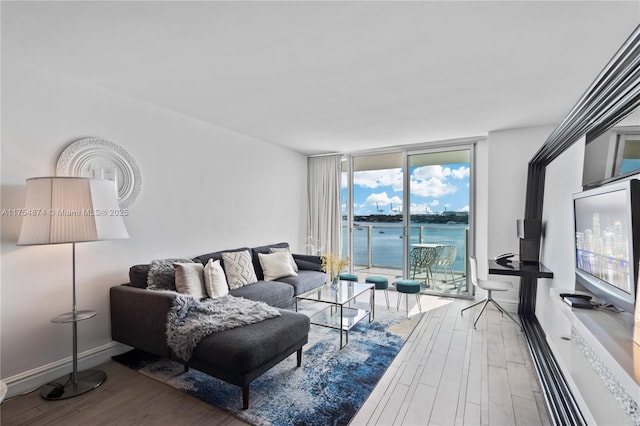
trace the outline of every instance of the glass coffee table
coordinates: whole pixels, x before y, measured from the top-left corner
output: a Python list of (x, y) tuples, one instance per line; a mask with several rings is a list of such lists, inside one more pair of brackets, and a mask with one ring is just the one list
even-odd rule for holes
[[(298, 300), (306, 300), (328, 305), (310, 316), (311, 324), (340, 330), (340, 350), (348, 343), (349, 331), (364, 318), (368, 316), (370, 322), (374, 321), (375, 293), (375, 285), (348, 281), (340, 281), (334, 286), (330, 283), (325, 284), (324, 286), (306, 293), (296, 296), (296, 311), (298, 311)], [(369, 291), (370, 295), (368, 303), (356, 302), (355, 298)], [(343, 332), (345, 333), (346, 338), (343, 346)]]

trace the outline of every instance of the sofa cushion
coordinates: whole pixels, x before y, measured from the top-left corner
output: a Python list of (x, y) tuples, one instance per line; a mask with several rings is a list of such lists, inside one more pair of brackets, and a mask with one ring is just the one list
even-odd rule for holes
[(215, 368), (238, 374), (247, 373), (269, 362), (275, 357), (290, 348), (294, 343), (306, 338), (310, 325), (309, 318), (305, 315), (281, 309), (281, 316), (241, 327), (212, 334), (201, 341), (196, 347), (193, 353), (192, 360), (201, 360), (211, 365)]
[(202, 264), (193, 262), (189, 263), (174, 263), (175, 273), (175, 284), (177, 292), (200, 299), (207, 297), (204, 286), (204, 268)]
[(299, 295), (305, 293), (323, 285), (327, 282), (327, 275), (323, 272), (307, 270), (300, 269), (297, 276), (291, 276), (278, 279), (278, 282), (286, 283), (295, 288), (294, 295)]
[(268, 254), (258, 253), (259, 260), (264, 273), (265, 281), (272, 281), (284, 277), (297, 275), (291, 263), (291, 255), (287, 252), (282, 251)]
[(264, 272), (262, 268), (258, 257), (258, 253), (266, 254), (271, 253), (271, 248), (289, 248), (289, 244), (285, 242), (274, 244), (268, 245), (255, 247), (251, 249), (252, 255), (252, 260), (254, 265), (254, 269), (258, 280), (264, 280)]
[(204, 277), (205, 291), (210, 298), (215, 298), (224, 296), (229, 293), (228, 285), (224, 271), (222, 268), (220, 260), (210, 259), (204, 267)]
[(228, 284), (230, 289), (238, 288), (258, 281), (255, 272), (251, 254), (249, 250), (243, 250), (245, 251), (229, 252), (222, 253), (222, 257), (224, 264), (224, 268)]
[(292, 256), (296, 262), (299, 269), (322, 271), (322, 259), (320, 256), (314, 255), (292, 254)]
[(290, 285), (285, 283), (274, 281), (258, 281), (258, 282), (235, 289), (230, 290), (230, 294), (237, 297), (243, 297), (251, 300), (264, 302), (272, 306), (281, 307), (287, 307), (291, 305), (294, 294), (294, 288)]

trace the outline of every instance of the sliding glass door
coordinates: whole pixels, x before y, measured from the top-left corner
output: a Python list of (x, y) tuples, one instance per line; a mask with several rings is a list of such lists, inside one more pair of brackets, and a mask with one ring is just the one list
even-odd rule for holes
[(471, 153), (469, 148), (462, 149), (413, 153), (408, 155), (408, 176), (409, 194), (408, 205), (410, 210), (409, 223), (409, 238), (406, 239), (408, 256), (407, 270), (409, 278), (421, 281), (423, 290), (430, 293), (447, 294), (468, 294), (466, 270), (469, 244), (469, 226), (471, 198), (470, 186), (471, 170)]
[(466, 144), (462, 146), (437, 150), (403, 151), (344, 157), (342, 178), (343, 254), (352, 258), (351, 270), (363, 282), (367, 276), (378, 275), (387, 277), (390, 283), (405, 278), (421, 281), (424, 293), (469, 295), (467, 276), (467, 258), (469, 253), (472, 194), (471, 189), (472, 145)]
[(351, 182), (350, 186), (347, 172), (343, 173), (343, 200), (351, 199), (351, 221), (348, 220), (347, 204), (343, 202), (343, 217), (344, 221), (343, 232), (345, 247), (349, 247), (350, 242), (353, 271), (362, 281), (369, 275), (386, 275), (391, 283), (403, 276), (403, 238), (404, 234), (403, 175), (403, 152), (394, 153), (376, 154), (353, 157), (351, 164)]

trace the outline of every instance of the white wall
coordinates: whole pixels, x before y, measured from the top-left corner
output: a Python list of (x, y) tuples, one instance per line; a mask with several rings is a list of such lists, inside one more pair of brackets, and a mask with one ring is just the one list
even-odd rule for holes
[[(575, 284), (574, 234), (572, 194), (582, 191), (582, 175), (584, 156), (585, 137), (583, 137), (546, 167), (543, 212), (543, 220), (544, 236), (542, 241), (541, 260), (554, 274), (554, 279), (539, 280), (537, 289), (536, 308), (536, 317), (546, 332), (557, 325), (547, 319), (555, 317), (549, 311), (554, 305), (550, 303), (549, 288), (573, 289)], [(640, 112), (636, 112), (616, 125), (625, 126), (640, 125)]]
[[(220, 249), (288, 241), (295, 251), (303, 252), (306, 229), (306, 156), (92, 86), (22, 64), (4, 55), (2, 63), (2, 199), (2, 209), (23, 207), (26, 178), (37, 176), (54, 175), (57, 158), (67, 144), (84, 137), (101, 137), (121, 145), (137, 160), (143, 177), (142, 191), (125, 220), (131, 239), (79, 244), (77, 248), (78, 308), (97, 310), (98, 316), (79, 324), (79, 352), (83, 355), (98, 354), (103, 358), (115, 349), (111, 345), (108, 291), (110, 287), (128, 281), (128, 270), (131, 265), (162, 257), (193, 256)], [(67, 371), (71, 352), (71, 328), (67, 325), (51, 324), (50, 317), (71, 310), (71, 245), (19, 247), (15, 246), (21, 221), (20, 217), (2, 216), (1, 325), (0, 374), (14, 392), (25, 386), (43, 382)], [(98, 362), (97, 357), (84, 363)]]
[[(479, 211), (477, 228), (479, 233), (476, 247), (480, 278), (487, 278), (487, 264), (486, 260), (504, 252), (519, 253), (519, 243), (516, 233), (516, 220), (524, 217), (524, 211), (528, 163), (556, 126), (541, 126), (537, 127), (505, 130), (490, 132), (485, 146), (478, 149), (479, 164), (478, 171), (480, 175), (478, 181), (477, 206)], [(495, 294), (496, 299), (516, 303), (518, 302), (519, 278), (491, 277), (491, 279), (509, 280), (514, 284), (514, 290)], [(486, 231), (486, 237), (481, 235)]]
[(584, 148), (584, 138), (581, 139), (546, 167), (543, 212), (543, 225), (544, 233), (541, 246), (541, 260), (554, 274), (554, 279), (542, 279), (538, 280), (536, 303), (536, 316), (543, 328), (548, 330), (558, 325), (550, 320), (556, 316), (548, 311), (554, 307), (550, 299), (550, 288), (574, 289), (575, 279), (574, 260), (573, 213), (572, 194), (582, 191), (582, 175)]

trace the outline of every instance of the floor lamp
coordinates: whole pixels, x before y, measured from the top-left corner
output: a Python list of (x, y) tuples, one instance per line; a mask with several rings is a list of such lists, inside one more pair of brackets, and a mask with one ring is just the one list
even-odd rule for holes
[(75, 243), (113, 239), (128, 238), (119, 208), (115, 181), (74, 177), (42, 177), (27, 179), (27, 185), (24, 215), (17, 245), (35, 245), (72, 243), (72, 311), (55, 317), (50, 320), (55, 323), (71, 323), (73, 331), (73, 372), (45, 385), (40, 392), (44, 399), (56, 400), (71, 398), (96, 388), (106, 380), (106, 374), (98, 370), (77, 371), (77, 323), (95, 316), (96, 311), (78, 310), (76, 304)]

